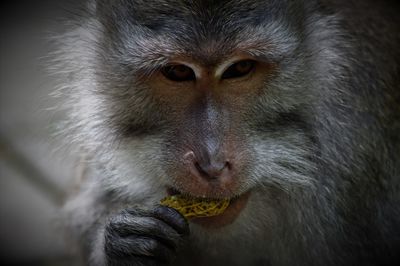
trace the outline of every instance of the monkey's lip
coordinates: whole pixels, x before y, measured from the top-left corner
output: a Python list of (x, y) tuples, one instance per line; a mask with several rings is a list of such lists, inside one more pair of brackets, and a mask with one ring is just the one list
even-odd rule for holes
[[(240, 195), (232, 198), (231, 197), (229, 205), (224, 212), (220, 214), (215, 216), (205, 217), (193, 218), (189, 221), (208, 229), (215, 229), (223, 227), (233, 223), (239, 215), (244, 208), (246, 207), (251, 191), (248, 191)], [(181, 194), (180, 192), (172, 188), (167, 189), (169, 195), (174, 195)]]
[(193, 218), (191, 221), (194, 223), (198, 224), (203, 227), (209, 229), (215, 229), (223, 227), (228, 225), (234, 222), (241, 212), (246, 206), (250, 195), (250, 191), (249, 191), (237, 197), (231, 199), (230, 203), (226, 210), (222, 213), (216, 216), (196, 218)]

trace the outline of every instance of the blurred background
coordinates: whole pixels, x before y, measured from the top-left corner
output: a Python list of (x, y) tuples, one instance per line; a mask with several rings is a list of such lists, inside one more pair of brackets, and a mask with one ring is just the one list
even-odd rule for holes
[(76, 170), (74, 166), (77, 160), (74, 156), (58, 149), (60, 145), (52, 136), (58, 121), (62, 119), (63, 114), (52, 111), (58, 104), (57, 100), (50, 96), (53, 88), (45, 74), (42, 59), (48, 52), (47, 38), (50, 32), (62, 31), (64, 27), (62, 19), (71, 16), (75, 8), (84, 5), (84, 1), (73, 1), (69, 0), (57, 1), (46, 0), (29, 1), (17, 0), (0, 3), (0, 265), (77, 265), (73, 255), (64, 242), (62, 233), (54, 221), (59, 216), (58, 212), (65, 198), (65, 193), (73, 187)]

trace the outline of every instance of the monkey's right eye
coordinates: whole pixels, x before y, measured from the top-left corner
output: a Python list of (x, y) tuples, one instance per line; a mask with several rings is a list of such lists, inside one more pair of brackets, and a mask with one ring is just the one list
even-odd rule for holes
[(184, 65), (168, 65), (170, 66), (166, 66), (161, 69), (161, 73), (168, 79), (172, 81), (180, 82), (187, 81), (192, 81), (196, 79), (194, 71), (191, 68)]
[(224, 79), (239, 78), (247, 75), (254, 70), (256, 63), (255, 61), (251, 60), (244, 60), (237, 62), (232, 65), (223, 73), (221, 78)]

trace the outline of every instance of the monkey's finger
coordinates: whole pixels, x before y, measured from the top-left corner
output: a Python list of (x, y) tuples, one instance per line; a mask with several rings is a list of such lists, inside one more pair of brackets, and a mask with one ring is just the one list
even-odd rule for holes
[(150, 237), (154, 239), (158, 239), (166, 245), (174, 249), (176, 248), (181, 238), (180, 234), (171, 227), (162, 221), (152, 217), (120, 216), (116, 216), (110, 223), (109, 227), (111, 231), (117, 234), (122, 237), (128, 237), (134, 235)]
[(163, 221), (170, 226), (176, 230), (179, 234), (184, 235), (188, 235), (190, 232), (189, 225), (187, 221), (179, 212), (172, 208), (160, 205), (159, 205), (153, 210), (145, 210), (132, 208), (128, 208), (120, 214), (125, 214), (129, 213), (130, 215), (137, 216), (145, 216), (154, 217)]
[(175, 252), (169, 247), (157, 240), (149, 237), (141, 236), (131, 236), (124, 238), (113, 238), (113, 237), (106, 239), (106, 243), (105, 250), (107, 255), (111, 258), (140, 257), (144, 257), (161, 262), (169, 262), (174, 256)]
[(173, 228), (180, 234), (185, 235), (189, 235), (190, 232), (189, 225), (186, 219), (176, 210), (172, 208), (159, 205), (161, 206), (157, 206), (154, 210), (153, 213), (156, 218), (160, 219), (169, 225)]

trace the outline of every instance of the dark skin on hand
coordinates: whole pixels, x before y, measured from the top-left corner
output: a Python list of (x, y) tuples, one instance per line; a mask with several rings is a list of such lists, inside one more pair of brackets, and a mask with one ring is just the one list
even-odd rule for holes
[(138, 263), (134, 265), (166, 265), (175, 257), (175, 253), (181, 241), (182, 237), (189, 235), (189, 226), (187, 220), (178, 212), (171, 208), (163, 206), (159, 206), (150, 211), (134, 209), (126, 209), (117, 215), (113, 216), (106, 227), (105, 238), (105, 249), (108, 265), (132, 265), (133, 261)]

